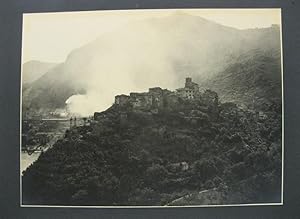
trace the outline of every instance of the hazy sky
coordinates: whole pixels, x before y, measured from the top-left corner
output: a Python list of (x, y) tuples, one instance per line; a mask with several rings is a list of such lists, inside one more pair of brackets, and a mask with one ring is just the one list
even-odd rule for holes
[(71, 51), (76, 48), (80, 47), (96, 38), (103, 33), (108, 32), (119, 26), (125, 25), (130, 21), (148, 18), (168, 16), (176, 11), (181, 11), (196, 16), (200, 16), (224, 25), (240, 29), (269, 27), (272, 24), (281, 24), (281, 18), (280, 9), (166, 9), (162, 10), (133, 10), (111, 11), (98, 11), (76, 12), (42, 13), (23, 14), (23, 36), (22, 63), (32, 60), (38, 60), (48, 62), (63, 62)]

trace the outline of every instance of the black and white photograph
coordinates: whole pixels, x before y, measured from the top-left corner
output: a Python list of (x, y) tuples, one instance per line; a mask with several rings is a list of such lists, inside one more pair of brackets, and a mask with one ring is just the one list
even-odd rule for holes
[(96, 208), (115, 207), (199, 207), (234, 206), (283, 205), (284, 161), (283, 74), (281, 8), (234, 9), (150, 9), (23, 13), (20, 114), (20, 207), (40, 206), (45, 207), (92, 207)]

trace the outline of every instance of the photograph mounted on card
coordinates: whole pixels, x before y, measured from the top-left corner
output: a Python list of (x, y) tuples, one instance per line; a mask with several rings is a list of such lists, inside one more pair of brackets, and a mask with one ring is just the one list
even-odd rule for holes
[(28, 13), (23, 14), (21, 103), (20, 168), (21, 207), (28, 207), (197, 207), (265, 205), (283, 205), (283, 199), (283, 78), (281, 30), (281, 9), (194, 9), (161, 9)]

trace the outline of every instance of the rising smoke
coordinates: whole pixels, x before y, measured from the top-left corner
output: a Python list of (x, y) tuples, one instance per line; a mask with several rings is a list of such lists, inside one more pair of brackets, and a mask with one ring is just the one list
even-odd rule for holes
[(150, 87), (159, 86), (170, 89), (175, 88), (176, 82), (174, 75), (174, 67), (172, 62), (170, 53), (171, 49), (169, 44), (155, 28), (145, 24), (137, 23), (137, 24), (124, 27), (116, 33), (112, 33), (101, 36), (94, 42), (73, 52), (68, 58), (65, 64), (67, 69), (72, 75), (73, 79), (81, 83), (84, 87), (86, 91), (85, 95), (79, 94), (71, 96), (66, 102), (68, 109), (71, 113), (83, 116), (91, 115), (96, 111), (101, 111), (106, 109), (113, 103), (115, 95), (122, 94), (128, 94), (131, 92), (137, 92), (146, 91)]
[(68, 108), (70, 112), (84, 116), (91, 115), (96, 111), (102, 111), (108, 108), (113, 103), (115, 95), (133, 92), (147, 91), (149, 87), (159, 86), (173, 90), (183, 85), (184, 77), (191, 76), (198, 82), (202, 79), (210, 76), (224, 69), (232, 58), (234, 54), (239, 55), (243, 50), (247, 50), (245, 41), (241, 40), (241, 34), (235, 29), (225, 27), (201, 18), (201, 17), (175, 13), (167, 17), (159, 18), (147, 19), (130, 23), (112, 32), (101, 35), (94, 41), (87, 45), (72, 52), (67, 59), (65, 63), (65, 71), (71, 76), (73, 80), (80, 84), (86, 91), (85, 95), (75, 95), (70, 97), (66, 102)]

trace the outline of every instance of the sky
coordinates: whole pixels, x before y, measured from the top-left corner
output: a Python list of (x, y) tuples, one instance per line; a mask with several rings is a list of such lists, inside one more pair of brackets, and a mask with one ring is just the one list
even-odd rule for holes
[(47, 62), (64, 62), (68, 55), (71, 51), (84, 45), (92, 41), (102, 34), (110, 31), (131, 21), (168, 16), (176, 11), (181, 11), (195, 16), (199, 16), (223, 25), (239, 29), (258, 28), (270, 27), (273, 24), (281, 24), (281, 13), (280, 9), (164, 9), (154, 10), (148, 9), (146, 10), (125, 10), (103, 11), (66, 12), (50, 13), (37, 13), (23, 14), (22, 61), (23, 64), (31, 60), (37, 60)]

